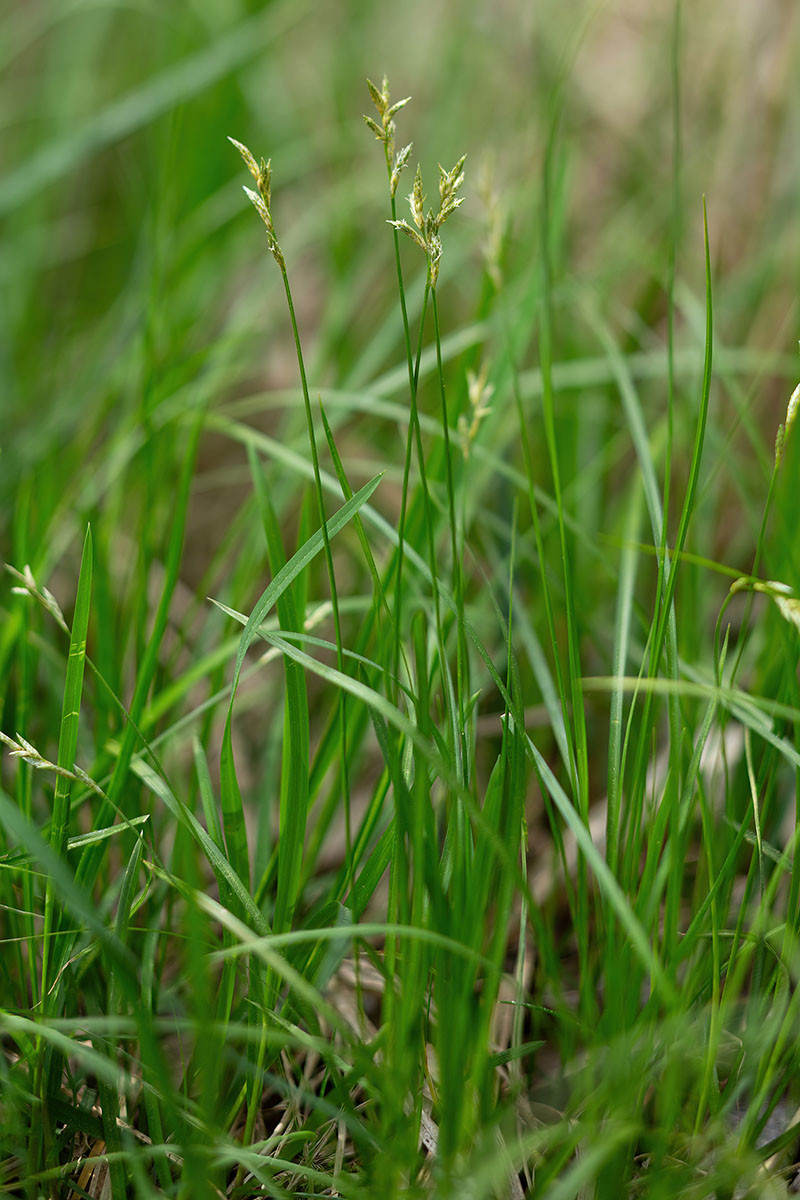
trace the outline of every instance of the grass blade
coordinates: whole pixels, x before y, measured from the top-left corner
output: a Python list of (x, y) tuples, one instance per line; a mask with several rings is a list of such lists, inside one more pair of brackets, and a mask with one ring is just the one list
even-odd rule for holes
[[(63, 771), (73, 771), (76, 755), (90, 606), (92, 574), (92, 544), (91, 529), (87, 528), (84, 541), (70, 644), (60, 726), (57, 765)], [(72, 780), (65, 775), (57, 774), (51, 824), (50, 845), (55, 855), (62, 859), (66, 850), (70, 795)], [(56, 894), (53, 882), (49, 879), (45, 899), (41, 985), (42, 1001), (51, 991), (50, 965), (53, 954), (52, 935), (58, 922), (55, 907)]]

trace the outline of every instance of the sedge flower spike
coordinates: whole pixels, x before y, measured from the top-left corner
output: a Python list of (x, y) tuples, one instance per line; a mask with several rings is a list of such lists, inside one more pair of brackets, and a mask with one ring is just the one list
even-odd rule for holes
[(412, 148), (411, 142), (395, 154), (395, 141), (396, 125), (393, 119), (395, 114), (407, 104), (411, 98), (407, 97), (393, 104), (391, 103), (387, 77), (384, 75), (380, 90), (368, 78), (367, 87), (378, 114), (379, 121), (365, 114), (363, 119), (378, 141), (383, 143), (389, 177), (391, 198), (395, 197), (401, 174), (407, 164)]
[(442, 248), (440, 233), (441, 227), (449, 217), (464, 202), (464, 197), (457, 194), (465, 179), (463, 168), (467, 156), (462, 156), (449, 172), (440, 165), (439, 193), (440, 199), (438, 212), (424, 212), (425, 199), (420, 166), (417, 167), (412, 191), (408, 198), (413, 225), (404, 219), (388, 222), (418, 245), (426, 255), (428, 263), (428, 283), (433, 288), (437, 286)]
[(780, 467), (785, 443), (797, 418), (798, 408), (800, 408), (800, 383), (791, 395), (788, 405), (784, 424), (779, 425), (776, 438), (775, 453), (775, 465), (776, 469)]
[(69, 629), (61, 609), (52, 593), (43, 585), (39, 587), (28, 564), (25, 565), (21, 573), (10, 565), (6, 563), (6, 570), (20, 582), (10, 589), (13, 594), (29, 596), (37, 600), (56, 622), (63, 631), (69, 634)]
[(285, 266), (283, 255), (276, 236), (271, 214), (271, 160), (261, 159), (258, 165), (251, 152), (244, 144), (231, 137), (227, 138), (239, 152), (256, 184), (256, 191), (243, 185), (243, 190), (256, 209), (266, 228), (269, 249), (281, 269)]
[(494, 392), (494, 385), (488, 382), (489, 361), (484, 361), (478, 374), (471, 370), (467, 369), (467, 382), (469, 405), (469, 417), (464, 412), (459, 416), (457, 428), (461, 439), (463, 455), (466, 461), (469, 457), (472, 444), (476, 439), (482, 422), (491, 412), (491, 402)]
[(505, 218), (498, 190), (494, 187), (492, 168), (490, 162), (486, 160), (480, 173), (478, 184), (478, 193), (483, 206), (485, 223), (485, 234), (482, 250), (482, 254), (487, 272), (497, 291), (502, 288), (502, 256), (504, 237)]
[(743, 591), (752, 591), (767, 595), (775, 604), (782, 617), (800, 632), (800, 598), (795, 596), (790, 586), (783, 582), (774, 580), (761, 581), (742, 576), (732, 584), (730, 589), (731, 595)]

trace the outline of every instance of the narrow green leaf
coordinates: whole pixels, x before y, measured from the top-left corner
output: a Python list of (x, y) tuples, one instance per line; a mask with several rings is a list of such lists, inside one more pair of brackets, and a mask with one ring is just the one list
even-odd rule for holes
[[(92, 580), (92, 543), (91, 528), (87, 527), (82, 554), (75, 609), (71, 633), (59, 737), (57, 764), (63, 771), (73, 771), (77, 751), (78, 729), (85, 662)], [(50, 833), (50, 845), (56, 856), (63, 857), (67, 847), (67, 827), (70, 809), (71, 777), (57, 774)], [(48, 880), (45, 903), (42, 968), (42, 995), (47, 994), (50, 986), (51, 936), (57, 923), (55, 915), (55, 890), (52, 880)]]
[(666, 1001), (672, 1004), (678, 1003), (678, 996), (644, 930), (632, 910), (623, 892), (604, 859), (595, 846), (589, 831), (561, 787), (544, 759), (526, 733), (527, 744), (538, 775), (575, 838), (579, 848), (632, 944), (633, 948)]
[(132, 761), (132, 769), (145, 785), (159, 797), (173, 816), (183, 824), (203, 850), (223, 892), (226, 886), (237, 900), (255, 928), (264, 933), (268, 932), (268, 926), (262, 914), (253, 901), (243, 882), (225, 855), (218, 847), (194, 815), (174, 794), (164, 779), (147, 764), (137, 758)]
[[(273, 579), (258, 600), (241, 635), (237, 653), (221, 753), (221, 784), (223, 821), (230, 862), (240, 879), (249, 883), (249, 862), (243, 808), (233, 756), (231, 727), (234, 702), (245, 657), (266, 615), (290, 584), (324, 547), (326, 541), (320, 528), (292, 557)], [(335, 536), (367, 501), (377, 487), (382, 477), (382, 472), (363, 486), (356, 495), (327, 520), (327, 538)]]
[(47, 876), (60, 905), (72, 914), (79, 923), (94, 933), (114, 968), (129, 1000), (133, 1004), (138, 993), (135, 980), (136, 968), (135, 960), (129, 951), (107, 927), (98, 914), (97, 907), (92, 897), (78, 882), (67, 864), (41, 836), (33, 824), (4, 793), (0, 791), (0, 822), (17, 842), (23, 846)]
[[(166, 628), (181, 561), (191, 483), (204, 416), (202, 412), (194, 415), (188, 445), (176, 491), (174, 513), (166, 559), (164, 582), (149, 641), (137, 673), (135, 688), (114, 769), (107, 790), (107, 799), (103, 804), (97, 819), (98, 825), (106, 825), (112, 822), (140, 734), (137, 727), (141, 718), (158, 663), (159, 652)], [(76, 878), (90, 888), (95, 881), (102, 857), (95, 846), (85, 849), (78, 866)]]
[[(309, 752), (310, 740), (307, 691), (302, 667), (283, 656), (286, 688), (280, 793), (277, 890), (273, 926), (279, 931), (290, 926), (299, 891), (309, 794)], [(267, 543), (273, 579), (287, 565), (277, 519), (271, 500), (264, 471), (253, 448), (248, 446), (248, 459)], [(302, 633), (301, 617), (296, 608), (292, 588), (288, 586), (276, 600), (278, 618), (283, 628)]]
[[(18, 167), (7, 173), (0, 189), (0, 215), (4, 215), (37, 194), (44, 187), (58, 180), (94, 154), (128, 136), (179, 104), (200, 93), (243, 63), (261, 52), (265, 42), (286, 26), (285, 20), (276, 25), (271, 11), (268, 23), (261, 12), (214, 40), (196, 53), (168, 67), (92, 114), (86, 121), (37, 150)], [(288, 12), (299, 12), (299, 7), (293, 4)]]

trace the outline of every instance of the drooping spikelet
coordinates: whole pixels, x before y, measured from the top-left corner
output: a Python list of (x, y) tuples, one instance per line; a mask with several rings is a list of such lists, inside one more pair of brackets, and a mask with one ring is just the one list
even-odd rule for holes
[(261, 217), (266, 229), (269, 249), (279, 266), (284, 270), (285, 262), (275, 232), (271, 214), (271, 160), (261, 159), (259, 166), (250, 151), (244, 144), (231, 137), (227, 138), (237, 149), (256, 183), (257, 192), (243, 185), (243, 189)]

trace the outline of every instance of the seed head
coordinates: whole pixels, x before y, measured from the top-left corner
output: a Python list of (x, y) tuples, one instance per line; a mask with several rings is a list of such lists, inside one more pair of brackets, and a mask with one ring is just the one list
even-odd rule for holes
[(415, 176), (412, 192), (409, 196), (409, 203), (413, 219), (415, 224), (420, 231), (424, 230), (425, 226), (424, 206), (425, 196), (423, 190), (421, 168), (418, 164)]
[(401, 174), (407, 163), (412, 149), (413, 143), (409, 143), (397, 153), (392, 170), (390, 181), (390, 193), (393, 198), (396, 194)]
[(244, 185), (243, 189), (261, 217), (266, 229), (269, 249), (281, 269), (285, 270), (285, 262), (274, 229), (271, 213), (271, 160), (261, 159), (259, 166), (248, 148), (229, 136), (229, 141), (237, 148), (256, 183), (257, 192)]
[[(462, 169), (466, 158), (462, 157), (451, 171), (447, 172), (440, 165), (440, 207), (438, 213), (424, 211), (425, 199), (420, 165), (416, 171), (412, 191), (408, 198), (412, 218), (416, 230), (405, 221), (395, 221), (389, 222), (410, 237), (426, 254), (428, 262), (428, 282), (430, 287), (435, 288), (438, 281), (442, 245), (439, 233), (440, 228), (449, 215), (461, 205), (463, 198), (456, 195), (463, 182), (464, 177)], [(398, 157), (398, 161), (402, 157), (404, 165), (412, 147), (408, 146)]]
[(12, 594), (23, 595), (28, 595), (36, 599), (51, 616), (65, 633), (69, 634), (69, 629), (59, 605), (55, 598), (46, 586), (39, 587), (28, 564), (24, 566), (22, 573), (9, 564), (6, 564), (6, 568), (10, 574), (20, 581), (19, 585), (11, 587)]
[(477, 374), (471, 370), (467, 370), (467, 381), (470, 410), (470, 417), (463, 413), (459, 416), (458, 428), (462, 441), (462, 447), (465, 460), (469, 457), (470, 449), (477, 436), (482, 421), (491, 412), (491, 401), (494, 391), (494, 385), (488, 382), (488, 361), (484, 360), (480, 370)]
[(731, 594), (746, 590), (758, 592), (766, 595), (772, 599), (783, 618), (796, 627), (800, 632), (800, 599), (794, 595), (791, 587), (782, 581), (770, 580), (764, 581), (756, 580), (746, 577), (740, 577), (730, 587)]
[(386, 112), (389, 102), (389, 97), (388, 80), (385, 74), (382, 81), (382, 86), (380, 90), (374, 85), (370, 79), (366, 80), (369, 92), (375, 106), (381, 116)]
[(440, 262), (442, 253), (442, 243), (437, 233), (432, 233), (428, 240), (428, 275), (431, 288), (435, 289), (438, 282)]
[[(396, 127), (393, 116), (409, 102), (410, 96), (391, 104), (387, 77), (385, 75), (380, 89), (367, 78), (367, 84), (371, 98), (381, 121), (376, 121), (372, 117), (364, 116), (365, 122), (377, 139), (384, 144), (387, 166), (390, 171), (390, 186), (394, 181), (394, 189), (391, 194), (395, 194), (397, 184), (394, 180), (394, 173), (392, 169), (392, 161), (394, 157), (394, 142)], [(395, 168), (399, 179), (399, 172), (395, 163)]]
[(248, 148), (242, 143), (229, 136), (228, 139), (234, 147), (238, 150), (248, 169), (255, 180), (258, 181), (259, 175), (259, 170), (254, 157)]
[(800, 599), (793, 597), (789, 597), (773, 594), (773, 598), (782, 616), (800, 631)]
[(258, 212), (261, 217), (266, 229), (268, 245), (270, 251), (281, 269), (285, 268), (285, 261), (274, 231), (270, 210), (262, 196), (243, 185), (244, 191)]
[(439, 164), (440, 177), (439, 182), (440, 206), (436, 225), (440, 226), (463, 202), (463, 197), (456, 196), (464, 181), (463, 167), (467, 155), (463, 155), (451, 170), (447, 171)]
[(0, 740), (8, 749), (11, 756), (19, 759), (37, 768), (46, 767), (54, 768), (54, 764), (45, 759), (37, 750), (18, 733), (15, 740), (0, 730)]
[(791, 395), (788, 405), (784, 425), (779, 426), (776, 437), (775, 456), (775, 465), (776, 469), (780, 466), (786, 441), (797, 418), (798, 410), (800, 406), (800, 383)]
[(460, 197), (448, 196), (442, 203), (437, 218), (437, 226), (441, 226), (454, 211), (464, 203), (464, 197)]
[(440, 197), (443, 202), (447, 196), (454, 194), (458, 191), (464, 180), (463, 168), (466, 158), (465, 154), (458, 161), (452, 169), (448, 172), (439, 164), (440, 179), (439, 184)]
[(266, 161), (262, 157), (257, 178), (257, 187), (267, 209), (270, 210), (271, 204), (271, 159)]
[[(388, 110), (388, 117), (391, 118), (398, 112), (408, 104), (411, 98), (410, 95), (392, 105)], [(387, 101), (388, 99), (388, 92), (387, 94)]]
[(800, 406), (800, 383), (793, 392), (788, 404), (785, 424), (786, 434), (788, 435), (797, 416), (798, 409)]
[(398, 220), (389, 220), (388, 223), (398, 230), (402, 232), (407, 236), (427, 254), (428, 248), (426, 241), (407, 221), (402, 219)]
[(478, 193), (484, 209), (486, 225), (486, 234), (482, 249), (483, 256), (487, 272), (497, 290), (502, 287), (502, 256), (505, 228), (505, 216), (498, 191), (494, 185), (491, 164), (487, 160), (483, 165), (478, 182)]
[(271, 225), (271, 216), (268, 208), (262, 197), (256, 192), (244, 185), (243, 190), (258, 212), (268, 229)]
[(8, 748), (10, 757), (16, 758), (34, 768), (40, 770), (48, 771), (67, 779), (80, 782), (87, 786), (102, 798), (107, 799), (106, 795), (97, 783), (75, 763), (72, 770), (52, 762), (43, 756), (39, 750), (18, 733), (15, 740), (0, 730), (0, 741)]

